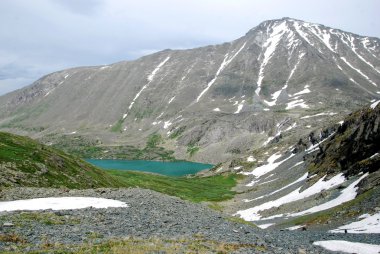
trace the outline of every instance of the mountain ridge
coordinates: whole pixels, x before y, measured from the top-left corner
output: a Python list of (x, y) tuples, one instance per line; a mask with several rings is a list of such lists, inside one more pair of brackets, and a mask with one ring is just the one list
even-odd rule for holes
[[(251, 147), (259, 147), (268, 139), (293, 126), (296, 130), (310, 126), (318, 129), (322, 125), (306, 118), (309, 114), (334, 113), (336, 119), (380, 97), (380, 90), (376, 87), (380, 80), (380, 40), (360, 36), (319, 25), (288, 18), (262, 22), (243, 36), (231, 42), (184, 50), (165, 50), (131, 61), (125, 61), (100, 67), (80, 67), (53, 73), (42, 78), (29, 87), (0, 98), (0, 126), (7, 131), (18, 131), (38, 138), (54, 133), (61, 135), (75, 132), (90, 138), (95, 136), (107, 144), (130, 144), (141, 147), (149, 135), (156, 132), (163, 136), (166, 141), (164, 147), (170, 150), (176, 150), (176, 158), (217, 163), (237, 156), (229, 152), (238, 147), (244, 152)], [(191, 159), (186, 152), (187, 147), (196, 145), (201, 148)], [(167, 137), (180, 130), (180, 134), (173, 140)]]

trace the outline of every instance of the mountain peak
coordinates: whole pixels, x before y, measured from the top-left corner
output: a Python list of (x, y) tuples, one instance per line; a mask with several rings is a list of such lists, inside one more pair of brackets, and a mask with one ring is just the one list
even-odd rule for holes
[[(251, 141), (260, 146), (267, 140), (275, 140), (277, 134), (303, 125), (316, 127), (319, 123), (311, 120), (315, 117), (337, 115), (380, 97), (380, 40), (359, 36), (339, 30), (291, 18), (285, 18), (265, 21), (250, 31), (248, 35), (229, 43), (186, 50), (164, 51), (135, 60), (101, 67), (78, 68), (54, 73), (40, 79), (33, 86), (4, 97), (0, 97), (0, 120), (4, 126), (25, 126), (26, 130), (43, 129), (46, 134), (59, 132), (76, 133), (85, 130), (89, 133), (99, 133), (100, 138), (118, 141), (118, 135), (127, 136), (132, 145), (141, 145), (150, 134), (156, 132), (165, 137), (175, 133), (178, 138), (174, 143), (185, 150), (187, 146), (196, 144), (202, 148), (198, 159), (207, 162), (216, 162), (232, 156), (230, 151), (235, 149), (239, 135), (248, 135), (242, 146), (249, 149)], [(235, 122), (244, 121), (240, 129), (236, 130)], [(280, 119), (285, 116), (286, 122), (278, 126)], [(179, 157), (186, 160), (186, 151)], [(209, 147), (210, 142), (218, 145)]]

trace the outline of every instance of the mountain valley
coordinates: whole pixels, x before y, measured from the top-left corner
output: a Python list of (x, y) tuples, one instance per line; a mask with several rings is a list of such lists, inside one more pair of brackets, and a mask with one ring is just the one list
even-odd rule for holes
[[(290, 18), (264, 21), (239, 39), (227, 43), (183, 50), (165, 50), (130, 61), (101, 66), (71, 68), (46, 75), (29, 86), (0, 97), (0, 201), (7, 202), (23, 199), (85, 196), (119, 200), (128, 204), (126, 208), (54, 210), (10, 212), (0, 210), (0, 253), (52, 250), (71, 253), (116, 253), (124, 248), (139, 249), (143, 254), (163, 250), (167, 253), (265, 253), (331, 253), (325, 244), (330, 241), (359, 242), (379, 252), (380, 248), (380, 74), (380, 39), (357, 35), (337, 29)], [(85, 162), (82, 158), (172, 161), (185, 160), (214, 164), (214, 168), (186, 177), (169, 177), (145, 173), (101, 170)]]

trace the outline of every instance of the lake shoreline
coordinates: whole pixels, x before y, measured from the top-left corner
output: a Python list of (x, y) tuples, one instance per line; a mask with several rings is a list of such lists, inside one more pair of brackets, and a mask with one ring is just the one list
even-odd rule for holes
[(110, 159), (84, 159), (89, 163), (95, 166), (105, 170), (122, 170), (142, 172), (146, 172), (163, 175), (170, 176), (179, 176), (194, 175), (201, 171), (213, 169), (214, 165), (195, 162), (191, 162), (182, 160), (172, 161), (162, 161), (140, 160), (132, 160)]

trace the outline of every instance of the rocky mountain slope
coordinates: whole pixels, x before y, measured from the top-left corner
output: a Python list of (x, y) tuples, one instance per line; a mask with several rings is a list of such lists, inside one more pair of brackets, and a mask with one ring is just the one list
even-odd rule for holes
[[(279, 139), (249, 156), (250, 164), (243, 160), (233, 160), (234, 170), (246, 169), (243, 173), (248, 177), (236, 188), (240, 193), (231, 201), (224, 203), (224, 207), (247, 220), (253, 221), (263, 228), (288, 230), (261, 230), (249, 223), (212, 210), (201, 204), (192, 203), (152, 191), (135, 188), (71, 190), (44, 188), (5, 188), (0, 193), (0, 202), (32, 198), (53, 197), (98, 197), (118, 200), (126, 203), (127, 207), (102, 209), (88, 208), (84, 209), (0, 212), (0, 252), (9, 253), (60, 252), (79, 253), (100, 252), (120, 252), (125, 253), (166, 251), (170, 253), (186, 252), (209, 253), (332, 253), (326, 249), (338, 249), (352, 252), (353, 248), (376, 250), (368, 253), (377, 253), (380, 247), (378, 235), (369, 233), (376, 233), (379, 228), (379, 163), (379, 145), (380, 101), (376, 101), (371, 106), (350, 114), (342, 121), (319, 132), (312, 132), (287, 149), (282, 149), (285, 139)], [(2, 161), (5, 154), (20, 155), (29, 154), (30, 150), (21, 153), (20, 145), (25, 141), (30, 147), (31, 140), (7, 134), (2, 136), (2, 148)], [(41, 146), (32, 148), (34, 158), (39, 158), (39, 151), (52, 148)], [(349, 220), (357, 223), (344, 226)], [(344, 157), (345, 151), (349, 151), (350, 156)], [(260, 161), (267, 157), (267, 162)], [(3, 142), (11, 137), (11, 141)]]
[[(318, 132), (312, 132), (290, 147), (284, 148), (283, 140), (270, 145), (266, 149), (262, 149), (251, 157), (254, 164), (248, 167), (244, 159), (231, 162), (232, 166), (231, 170), (240, 171), (248, 177), (234, 189), (240, 193), (231, 201), (225, 202), (226, 211), (258, 224), (263, 228), (271, 227), (295, 229), (309, 227), (323, 229), (334, 229), (348, 222), (364, 220), (363, 213), (367, 216), (379, 216), (380, 170), (380, 132), (379, 128), (380, 118), (380, 100), (347, 116), (340, 122), (323, 129)], [(351, 233), (369, 233), (372, 227), (380, 224), (359, 222), (360, 226), (354, 227)]]
[[(191, 150), (191, 160), (217, 163), (249, 153), (252, 149), (264, 146), (277, 138), (288, 138), (291, 144), (297, 137), (305, 135), (312, 129), (317, 129), (324, 125), (326, 120), (336, 122), (345, 114), (380, 97), (380, 40), (290, 18), (265, 21), (240, 38), (232, 42), (188, 50), (167, 50), (143, 57), (134, 61), (127, 61), (105, 66), (75, 68), (61, 71), (45, 76), (28, 87), (0, 97), (0, 125), (2, 129), (25, 134), (39, 138), (54, 135), (79, 135), (91, 141), (100, 140), (103, 146), (128, 145), (143, 147), (150, 134), (157, 133), (164, 138), (164, 148), (175, 151), (176, 158), (189, 159)], [(296, 134), (288, 135), (289, 130)]]
[(0, 189), (7, 187), (27, 186), (32, 187), (80, 188), (118, 187), (122, 185), (118, 180), (99, 169), (76, 157), (71, 156), (60, 151), (41, 144), (29, 138), (2, 132), (0, 132)]

